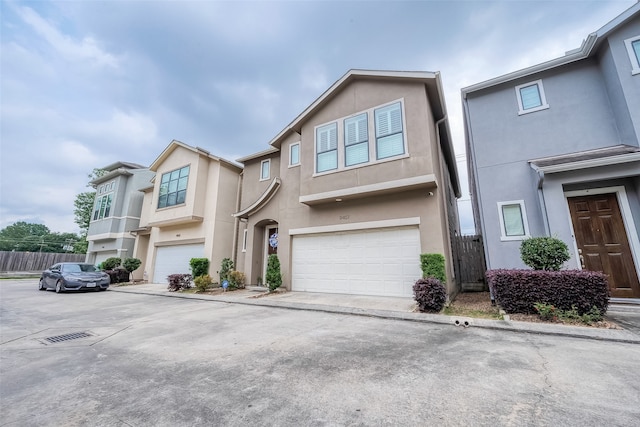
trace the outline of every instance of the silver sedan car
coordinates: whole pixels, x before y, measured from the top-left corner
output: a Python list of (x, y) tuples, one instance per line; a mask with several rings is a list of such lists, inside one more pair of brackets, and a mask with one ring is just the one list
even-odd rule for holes
[(66, 291), (89, 290), (105, 290), (109, 287), (110, 281), (109, 275), (96, 269), (94, 265), (86, 263), (82, 263), (63, 262), (54, 265), (43, 272), (39, 282), (39, 290), (53, 289), (58, 293)]

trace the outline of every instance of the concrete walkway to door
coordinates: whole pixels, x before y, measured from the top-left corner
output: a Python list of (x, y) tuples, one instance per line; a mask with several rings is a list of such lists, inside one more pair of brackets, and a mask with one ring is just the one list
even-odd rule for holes
[(166, 284), (143, 284), (127, 286), (110, 286), (110, 291), (190, 299), (206, 300), (214, 302), (273, 307), (284, 309), (316, 311), (417, 322), (445, 324), (455, 327), (475, 327), (516, 332), (554, 335), (640, 344), (640, 305), (622, 304), (611, 304), (606, 317), (621, 325), (624, 329), (605, 329), (563, 325), (473, 318), (414, 312), (415, 302), (410, 298), (369, 296), (302, 292), (279, 292), (267, 295), (263, 292), (257, 292), (247, 289), (213, 295), (193, 293), (169, 292)]

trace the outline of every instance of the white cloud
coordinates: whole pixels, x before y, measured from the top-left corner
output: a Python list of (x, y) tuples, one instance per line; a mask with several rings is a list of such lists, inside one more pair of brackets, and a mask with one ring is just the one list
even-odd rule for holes
[(279, 93), (268, 86), (263, 84), (248, 82), (235, 82), (229, 81), (227, 82), (218, 82), (213, 85), (214, 89), (222, 98), (234, 104), (239, 104), (246, 116), (250, 117), (252, 121), (272, 123), (280, 114), (278, 107), (281, 97)]
[(67, 59), (76, 62), (84, 62), (88, 61), (103, 66), (118, 67), (118, 59), (113, 55), (100, 49), (96, 40), (90, 37), (86, 37), (79, 41), (74, 40), (70, 37), (63, 34), (56, 28), (44, 19), (32, 9), (28, 7), (17, 7), (16, 11), (25, 22), (36, 32), (41, 36), (59, 53)]

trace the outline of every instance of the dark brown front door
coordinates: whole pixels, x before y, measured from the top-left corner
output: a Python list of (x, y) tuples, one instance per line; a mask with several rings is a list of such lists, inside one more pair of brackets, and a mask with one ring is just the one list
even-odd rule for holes
[(580, 254), (583, 268), (592, 271), (601, 271), (608, 275), (609, 288), (612, 297), (631, 298), (640, 298), (640, 285), (634, 263), (617, 199), (614, 193), (573, 197), (568, 198), (569, 207), (577, 244)]

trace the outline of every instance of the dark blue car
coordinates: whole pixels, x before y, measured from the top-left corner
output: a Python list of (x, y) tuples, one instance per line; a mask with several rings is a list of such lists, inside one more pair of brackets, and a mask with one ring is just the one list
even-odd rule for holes
[(44, 290), (53, 289), (58, 293), (66, 291), (93, 290), (98, 291), (108, 289), (110, 282), (110, 278), (108, 274), (97, 270), (94, 265), (86, 263), (82, 263), (63, 262), (54, 265), (43, 272), (39, 282), (39, 290)]

